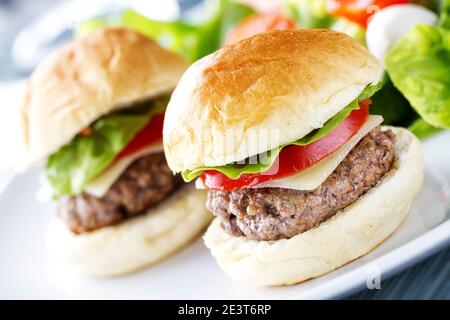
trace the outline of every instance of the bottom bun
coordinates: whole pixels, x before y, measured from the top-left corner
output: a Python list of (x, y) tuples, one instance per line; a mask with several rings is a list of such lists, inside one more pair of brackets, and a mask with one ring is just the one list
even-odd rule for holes
[(383, 130), (392, 129), (396, 135), (397, 141), (395, 147), (396, 159), (392, 170), (388, 172), (378, 184), (354, 203), (316, 227), (289, 239), (273, 241), (257, 241), (230, 235), (222, 230), (219, 219), (215, 219), (204, 236), (205, 242), (222, 269), (232, 278), (258, 285), (286, 285), (298, 283), (327, 273), (348, 263), (369, 252), (391, 235), (400, 225), (409, 211), (413, 199), (418, 192), (423, 182), (423, 167), (420, 143), (414, 135), (405, 129), (384, 127)]
[(149, 210), (146, 214), (129, 220), (114, 226), (107, 227), (91, 232), (79, 235), (72, 234), (62, 222), (56, 221), (50, 227), (47, 237), (47, 248), (52, 260), (75, 269), (84, 274), (103, 277), (120, 275), (134, 271), (155, 263), (172, 254), (190, 242), (203, 231), (212, 219), (211, 213), (207, 212), (204, 206), (206, 195), (205, 191), (195, 190), (194, 185), (190, 184), (183, 187), (158, 206)]

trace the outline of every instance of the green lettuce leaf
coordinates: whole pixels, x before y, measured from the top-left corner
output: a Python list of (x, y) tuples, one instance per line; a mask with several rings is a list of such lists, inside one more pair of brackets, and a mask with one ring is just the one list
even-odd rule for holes
[(429, 124), (422, 119), (417, 119), (408, 129), (413, 133), (420, 139), (425, 139), (432, 136), (437, 133), (443, 130), (440, 128), (435, 127)]
[(74, 32), (74, 36), (78, 38), (79, 37), (83, 37), (92, 32), (96, 30), (110, 26), (112, 26), (115, 24), (110, 21), (111, 19), (104, 17), (96, 17), (81, 22), (75, 29)]
[(441, 1), (440, 10), (440, 15), (438, 23), (438, 26), (448, 29), (450, 29), (450, 0), (443, 0)]
[(299, 27), (304, 28), (330, 28), (335, 19), (328, 11), (326, 7), (326, 0), (290, 0), (285, 2), (284, 8), (285, 14), (295, 21)]
[(188, 61), (193, 62), (208, 54), (213, 52), (220, 48), (224, 42), (228, 34), (238, 22), (255, 13), (251, 7), (233, 0), (210, 0), (205, 2), (205, 6), (202, 21), (194, 23), (180, 19), (172, 22), (158, 21), (150, 19), (133, 10), (129, 9), (123, 11), (118, 16), (102, 17), (98, 17), (82, 22), (77, 28), (75, 32), (76, 36), (82, 36), (98, 28), (109, 26), (120, 26), (133, 30), (153, 39), (166, 48), (184, 56)]
[(47, 180), (51, 186), (53, 198), (57, 198), (63, 195), (68, 195), (72, 196), (81, 193), (85, 185), (105, 170), (113, 162), (116, 157), (133, 138), (137, 132), (141, 130), (148, 122), (153, 115), (163, 112), (166, 105), (167, 99), (158, 99), (149, 107), (148, 103), (140, 106), (131, 110), (126, 110), (113, 113), (100, 118), (91, 125), (92, 133), (88, 136), (77, 135), (70, 143), (64, 146), (48, 158), (45, 171)]
[(310, 144), (325, 136), (335, 129), (354, 110), (359, 109), (358, 101), (362, 101), (368, 98), (381, 88), (381, 83), (375, 86), (368, 86), (362, 91), (358, 98), (353, 101), (329, 120), (320, 128), (313, 131), (304, 137), (300, 139), (290, 143), (282, 145), (275, 149), (269, 151), (263, 155), (259, 155), (250, 158), (247, 164), (235, 164), (235, 163), (222, 166), (210, 167), (202, 167), (192, 170), (186, 170), (182, 172), (183, 179), (187, 182), (191, 181), (200, 175), (206, 170), (213, 170), (221, 172), (232, 179), (237, 179), (243, 174), (259, 173), (267, 170), (272, 166), (282, 149), (290, 145), (295, 145), (302, 146)]
[(408, 33), (399, 40), (388, 53), (385, 59), (386, 66), (390, 76), (394, 84), (410, 103), (411, 105), (426, 122), (433, 126), (443, 128), (450, 128), (450, 74), (449, 70), (450, 62), (450, 30), (444, 28), (424, 25), (417, 25)]
[(364, 45), (366, 45), (366, 30), (358, 24), (348, 19), (344, 18), (337, 18), (335, 22), (330, 26), (330, 29), (347, 34), (348, 35), (353, 38), (360, 43)]
[(407, 127), (413, 123), (418, 117), (417, 113), (414, 110), (409, 103), (393, 84), (386, 72), (383, 78), (383, 87), (371, 97), (373, 102), (370, 107), (371, 113), (383, 116), (383, 124)]
[(119, 22), (120, 26), (128, 28), (155, 40), (168, 49), (182, 55), (190, 61), (194, 61), (199, 57), (201, 49), (200, 44), (201, 39), (200, 36), (201, 31), (198, 26), (183, 21), (165, 22), (152, 20), (144, 16), (133, 10), (129, 9), (122, 12)]

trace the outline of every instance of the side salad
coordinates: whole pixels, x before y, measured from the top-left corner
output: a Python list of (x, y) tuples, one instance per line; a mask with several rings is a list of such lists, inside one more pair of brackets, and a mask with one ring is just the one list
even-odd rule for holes
[(383, 115), (385, 124), (407, 127), (421, 138), (426, 138), (444, 129), (450, 129), (450, 0), (286, 0), (281, 6), (262, 11), (255, 6), (256, 1), (246, 0), (204, 0), (201, 15), (202, 19), (195, 21), (184, 16), (177, 21), (165, 22), (152, 20), (133, 10), (126, 10), (115, 16), (95, 18), (84, 22), (77, 28), (76, 35), (80, 37), (96, 28), (113, 25), (132, 29), (154, 39), (167, 48), (184, 56), (188, 61), (193, 62), (227, 44), (258, 33), (277, 29), (300, 28), (326, 28), (347, 33), (361, 43), (366, 44), (367, 29), (375, 15), (380, 15), (382, 11), (392, 10), (400, 13), (409, 6), (420, 6), (420, 10), (427, 11), (436, 16), (436, 23), (420, 23), (420, 19), (407, 18), (414, 21), (414, 25), (401, 35), (397, 29), (391, 32), (396, 33), (395, 42), (389, 34), (390, 30), (375, 30), (375, 33), (384, 34), (392, 42), (382, 58), (386, 71), (381, 88), (373, 97), (372, 113)]

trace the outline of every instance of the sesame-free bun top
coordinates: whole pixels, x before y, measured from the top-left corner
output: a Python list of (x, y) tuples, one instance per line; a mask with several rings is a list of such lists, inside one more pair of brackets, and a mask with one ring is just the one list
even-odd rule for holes
[(322, 125), (357, 97), (366, 86), (380, 82), (383, 70), (379, 62), (361, 45), (345, 34), (329, 30), (316, 30), (301, 29), (266, 32), (227, 46), (191, 65), (181, 79), (171, 98), (166, 113), (163, 136), (165, 152), (170, 168), (176, 172), (206, 166), (216, 166), (242, 160), (300, 138)]
[(126, 107), (137, 101), (151, 98), (172, 91), (187, 66), (186, 62), (179, 56), (163, 48), (148, 38), (130, 30), (115, 28), (106, 28), (93, 32), (82, 38), (76, 39), (58, 49), (39, 65), (28, 80), (20, 107), (20, 141), (21, 153), (19, 157), (18, 169), (23, 169), (55, 152), (62, 146), (71, 141), (73, 137), (99, 117), (113, 110)]

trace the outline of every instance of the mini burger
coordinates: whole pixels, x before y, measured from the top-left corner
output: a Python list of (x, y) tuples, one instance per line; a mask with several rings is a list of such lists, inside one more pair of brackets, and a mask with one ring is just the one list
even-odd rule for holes
[(259, 285), (278, 285), (295, 284), (331, 271), (369, 252), (393, 233), (405, 218), (423, 180), (420, 144), (410, 132), (402, 128), (380, 127), (383, 117), (370, 114), (371, 96), (379, 89), (383, 70), (379, 62), (362, 46), (346, 35), (329, 30), (305, 30), (270, 31), (230, 45), (192, 65), (182, 77), (169, 102), (164, 125), (164, 147), (169, 167), (175, 172), (181, 172), (185, 182), (196, 179), (197, 187), (209, 189), (206, 206), (216, 217), (204, 237), (205, 243), (223, 270), (233, 278)]
[(52, 257), (60, 257), (84, 273), (101, 276), (117, 275), (135, 270), (156, 262), (174, 252), (197, 236), (210, 221), (210, 213), (203, 209), (206, 193), (198, 192), (193, 186), (183, 185), (181, 178), (168, 169), (162, 146), (162, 129), (165, 109), (176, 83), (187, 67), (182, 58), (162, 48), (147, 38), (129, 30), (109, 28), (94, 32), (83, 38), (75, 40), (59, 49), (41, 63), (28, 80), (21, 109), (21, 142), (22, 152), (20, 167), (25, 168), (39, 161), (45, 162), (44, 186), (39, 195), (56, 201), (60, 223), (52, 226), (48, 240)]

